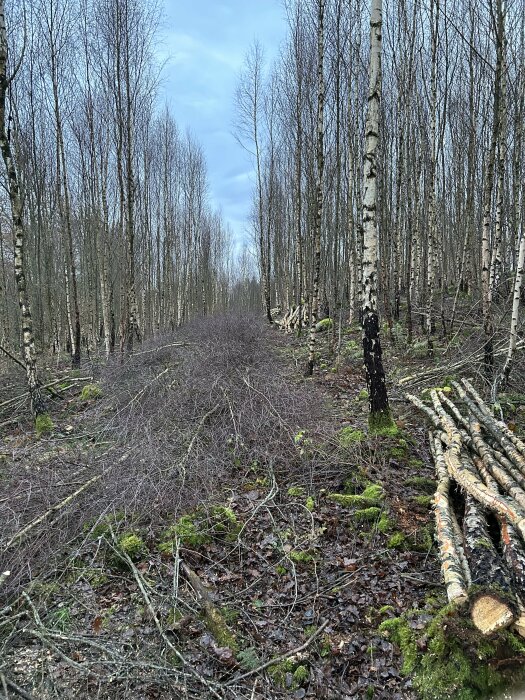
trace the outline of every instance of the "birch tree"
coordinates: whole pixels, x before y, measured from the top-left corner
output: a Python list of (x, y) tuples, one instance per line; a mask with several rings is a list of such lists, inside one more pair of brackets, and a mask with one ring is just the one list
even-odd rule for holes
[(0, 147), (6, 171), (11, 211), (11, 218), (14, 241), (14, 267), (22, 325), (22, 355), (25, 368), (31, 408), (34, 417), (36, 418), (45, 413), (45, 405), (38, 380), (32, 317), (26, 279), (26, 233), (24, 223), (23, 201), (20, 189), (18, 172), (11, 148), (11, 131), (6, 122), (6, 94), (19, 66), (15, 67), (12, 75), (8, 77), (8, 47), (4, 0), (0, 0)]
[(309, 353), (307, 369), (307, 375), (312, 375), (315, 362), (315, 352), (316, 326), (319, 319), (319, 292), (321, 257), (321, 231), (323, 207), (324, 157), (324, 109), (325, 93), (324, 70), (324, 30), (325, 0), (318, 0), (317, 37), (317, 105), (316, 178), (315, 215), (313, 251), (313, 268), (312, 301), (309, 337)]
[(391, 420), (381, 348), (377, 293), (378, 267), (377, 174), (381, 85), (381, 64), (382, 0), (371, 0), (369, 85), (367, 114), (365, 130), (365, 151), (364, 155), (362, 204), (363, 216), (363, 256), (362, 260), (363, 276), (363, 297), (362, 316), (363, 338), (363, 357), (369, 396), (370, 413), (369, 418), (370, 426), (376, 428), (390, 424)]

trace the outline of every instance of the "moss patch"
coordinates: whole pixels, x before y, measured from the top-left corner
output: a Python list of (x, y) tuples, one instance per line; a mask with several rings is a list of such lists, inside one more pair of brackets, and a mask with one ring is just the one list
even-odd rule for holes
[(303, 487), (297, 486), (293, 486), (289, 487), (287, 492), (288, 496), (294, 497), (298, 497), (304, 495), (305, 490)]
[(353, 515), (356, 521), (363, 522), (372, 522), (378, 519), (381, 513), (381, 508), (374, 506), (364, 509), (356, 510)]
[(376, 526), (377, 531), (386, 534), (392, 527), (392, 521), (385, 512), (383, 512)]
[(309, 512), (313, 512), (315, 508), (315, 499), (311, 496), (310, 496), (306, 499), (305, 506)]
[(295, 690), (306, 683), (309, 679), (310, 675), (308, 668), (303, 664), (298, 664), (291, 659), (286, 659), (281, 662), (274, 664), (268, 669), (268, 673), (276, 685), (282, 688), (286, 688), (290, 690)]
[(121, 552), (129, 557), (133, 561), (138, 561), (145, 555), (146, 551), (145, 545), (141, 537), (134, 533), (126, 533), (119, 538), (118, 543), (118, 547)]
[(48, 434), (54, 430), (55, 426), (49, 414), (45, 413), (37, 416), (35, 422), (35, 426), (37, 437), (40, 437), (44, 434)]
[[(429, 494), (433, 494), (436, 489), (436, 483), (433, 479), (426, 477), (417, 476), (413, 476), (406, 479), (404, 483), (406, 487), (407, 486), (423, 492)], [(409, 460), (409, 465), (410, 465), (413, 460)]]
[(102, 395), (102, 391), (99, 385), (95, 383), (90, 384), (85, 384), (80, 395), (80, 400), (85, 401), (92, 400), (100, 398)]
[(369, 507), (378, 505), (384, 499), (384, 493), (380, 484), (369, 484), (361, 494), (344, 494), (330, 493), (327, 497), (345, 507)]
[(413, 497), (412, 496), (413, 503), (414, 502), (418, 505), (424, 508), (430, 508), (432, 504), (433, 500), (432, 496), (426, 495), (418, 495)]
[(213, 636), (220, 647), (227, 647), (236, 653), (239, 651), (239, 646), (235, 636), (229, 628), (223, 616), (219, 610), (213, 606), (207, 606), (204, 612), (203, 618), (207, 628)]
[(387, 545), (388, 549), (403, 549), (404, 547), (406, 538), (404, 534), (400, 532), (395, 532), (389, 539)]
[(209, 509), (198, 509), (192, 513), (181, 516), (176, 523), (163, 533), (162, 540), (158, 547), (159, 551), (165, 554), (171, 554), (174, 550), (177, 538), (183, 546), (198, 548), (209, 543), (215, 538), (234, 540), (240, 530), (241, 526), (235, 514), (230, 508), (223, 506), (215, 506)]
[(343, 448), (347, 448), (352, 446), (357, 443), (362, 442), (365, 438), (365, 434), (360, 430), (354, 428), (350, 426), (345, 426), (339, 431), (338, 435), (338, 439), (339, 445)]
[(508, 659), (515, 655), (514, 642), (523, 648), (524, 644), (511, 633), (503, 632), (488, 640), (481, 638), (469, 619), (465, 618), (450, 604), (439, 610), (429, 611), (412, 611), (399, 618), (385, 620), (379, 627), (380, 631), (398, 645), (403, 655), (402, 673), (413, 676), (413, 683), (422, 700), (447, 700), (451, 698), (462, 700), (481, 700), (501, 691), (511, 683), (525, 676), (524, 666), (510, 668), (506, 664), (498, 665), (491, 663), (499, 659)]
[(385, 411), (381, 411), (374, 413), (370, 413), (368, 421), (370, 433), (377, 435), (384, 435), (392, 430), (398, 430), (391, 416), (391, 412), (389, 410)]
[(288, 556), (294, 563), (303, 564), (307, 564), (313, 561), (314, 559), (313, 555), (307, 551), (299, 550), (291, 550)]

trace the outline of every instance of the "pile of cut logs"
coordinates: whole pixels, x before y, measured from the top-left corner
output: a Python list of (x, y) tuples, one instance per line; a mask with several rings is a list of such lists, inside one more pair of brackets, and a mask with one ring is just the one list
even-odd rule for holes
[(484, 635), (512, 625), (521, 636), (525, 636), (525, 443), (517, 437), (503, 421), (497, 420), (470, 381), (463, 379), (462, 383), (452, 382), (455, 400), (441, 388), (430, 390), (431, 406), (407, 393), (407, 399), (426, 415), (432, 424), (429, 439), (437, 476), (437, 487), (434, 503), (436, 530), (444, 579), (449, 601), (461, 604), (469, 603), (472, 622)]

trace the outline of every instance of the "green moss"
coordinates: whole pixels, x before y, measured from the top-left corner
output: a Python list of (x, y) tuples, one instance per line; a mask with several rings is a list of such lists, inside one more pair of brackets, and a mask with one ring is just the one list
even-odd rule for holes
[(372, 483), (367, 486), (361, 494), (342, 494), (332, 493), (328, 494), (327, 498), (336, 502), (345, 507), (370, 507), (379, 504), (384, 498), (384, 493), (380, 484), (374, 484)]
[(357, 397), (357, 400), (362, 401), (364, 401), (368, 400), (369, 396), (368, 390), (366, 389), (361, 389)]
[(423, 552), (427, 552), (432, 548), (434, 543), (433, 532), (433, 527), (430, 523), (420, 528), (417, 529), (414, 535), (409, 538), (409, 545), (410, 549)]
[(293, 681), (296, 686), (300, 686), (308, 681), (310, 676), (309, 671), (307, 667), (303, 665), (298, 665), (293, 673)]
[[(398, 429), (392, 418), (390, 410), (385, 411), (379, 411), (374, 413), (370, 413), (368, 421), (370, 433), (376, 435), (386, 435), (391, 436), (390, 431), (398, 431)], [(395, 432), (393, 433), (396, 435), (399, 433)]]
[(391, 605), (384, 605), (378, 610), (378, 614), (382, 616), (394, 611), (394, 607)]
[(229, 647), (233, 652), (238, 652), (238, 643), (235, 636), (229, 628), (223, 616), (219, 610), (213, 606), (207, 606), (203, 616), (206, 627), (213, 636), (219, 647)]
[(305, 506), (310, 512), (313, 512), (315, 508), (315, 499), (311, 496), (310, 496), (306, 499)]
[(388, 424), (383, 427), (380, 427), (374, 430), (374, 434), (381, 437), (396, 438), (403, 433), (398, 427), (395, 422), (392, 421), (391, 424)]
[[(428, 622), (413, 624), (413, 617), (422, 614), (417, 611), (408, 612), (401, 617), (384, 621), (378, 629), (398, 645), (403, 655), (402, 671), (405, 675), (412, 674), (414, 686), (422, 700), (445, 700), (452, 698), (462, 700), (479, 700), (493, 696), (503, 690), (505, 686), (524, 676), (524, 669), (521, 665), (510, 669), (505, 665), (496, 666), (489, 662), (493, 659), (505, 659), (512, 655), (512, 644), (506, 631), (486, 640), (474, 629), (470, 620), (462, 617), (452, 604), (435, 611), (426, 610), (423, 619)], [(428, 621), (429, 611), (434, 613)], [(520, 647), (522, 652), (523, 644), (517, 640)]]
[(109, 534), (111, 530), (116, 528), (120, 522), (122, 522), (125, 518), (125, 514), (121, 511), (107, 515), (102, 518), (97, 522), (92, 520), (87, 523), (84, 527), (85, 531), (89, 532), (90, 538), (97, 539)]
[(419, 495), (417, 496), (411, 497), (413, 501), (420, 506), (421, 506), (425, 508), (430, 508), (433, 502), (433, 497), (428, 495)]
[[(414, 469), (417, 469), (421, 467), (424, 467), (424, 462), (420, 459), (414, 458), (410, 458), (408, 461), (408, 465)], [(414, 477), (417, 478), (419, 477)]]
[(364, 440), (365, 436), (361, 430), (353, 428), (350, 426), (345, 426), (339, 431), (338, 436), (339, 445), (343, 448), (347, 448), (352, 446), (356, 443), (358, 443)]
[(376, 526), (377, 531), (381, 533), (386, 534), (392, 527), (392, 522), (385, 512), (383, 512)]
[(404, 459), (406, 455), (406, 448), (402, 447), (391, 447), (388, 452), (389, 456), (395, 459), (400, 460)]
[(379, 631), (392, 640), (399, 646), (403, 657), (403, 662), (401, 670), (405, 676), (414, 672), (418, 659), (417, 642), (414, 636), (407, 620), (403, 617), (399, 617), (383, 621), (379, 627)]
[(86, 569), (82, 575), (84, 579), (88, 582), (93, 589), (96, 589), (104, 585), (109, 581), (109, 577), (105, 574), (99, 569)]
[(274, 683), (278, 686), (283, 688), (287, 686), (287, 674), (292, 673), (294, 669), (294, 664), (290, 659), (286, 659), (282, 661), (274, 664), (269, 667), (268, 672)]
[(220, 612), (224, 619), (228, 624), (236, 622), (240, 616), (240, 612), (237, 610), (227, 606), (225, 606), (220, 609)]
[(392, 535), (388, 541), (387, 546), (390, 549), (403, 549), (405, 544), (406, 539), (404, 534), (400, 532), (397, 532)]
[(37, 416), (35, 422), (36, 436), (40, 437), (44, 434), (50, 433), (54, 430), (55, 426), (51, 418), (48, 413), (44, 413)]
[(319, 331), (323, 331), (327, 330), (333, 326), (333, 322), (331, 318), (327, 317), (319, 321), (316, 325), (316, 330)]
[(344, 485), (344, 494), (352, 494), (361, 493), (370, 483), (367, 479), (364, 473), (356, 472), (350, 477), (345, 480)]
[(209, 543), (215, 538), (234, 540), (241, 529), (241, 525), (232, 509), (224, 506), (215, 506), (209, 509), (198, 509), (192, 513), (181, 516), (176, 523), (164, 532), (158, 550), (165, 554), (171, 554), (174, 550), (177, 538), (183, 546), (197, 548)]
[(370, 522), (374, 521), (378, 519), (381, 513), (381, 508), (373, 506), (365, 509), (356, 510), (353, 515), (354, 519), (361, 522)]
[(118, 546), (120, 551), (125, 554), (133, 561), (138, 561), (144, 556), (146, 549), (144, 542), (139, 536), (134, 533), (128, 533), (121, 536), (118, 541)]
[(100, 398), (102, 395), (102, 390), (98, 384), (93, 383), (91, 384), (85, 384), (80, 395), (80, 400), (85, 401), (92, 400)]
[(306, 564), (314, 560), (312, 554), (306, 551), (298, 550), (293, 550), (289, 552), (289, 558), (295, 563)]
[[(427, 477), (417, 476), (407, 478), (404, 482), (404, 485), (410, 487), (414, 488), (428, 494), (433, 494), (436, 489), (436, 481), (432, 479)], [(409, 465), (411, 464), (412, 460), (409, 460)]]
[(268, 672), (273, 681), (277, 686), (291, 690), (295, 690), (309, 680), (310, 674), (308, 669), (305, 665), (297, 663), (290, 659), (286, 659), (269, 667)]
[(305, 490), (303, 487), (297, 486), (292, 486), (288, 488), (287, 494), (290, 496), (294, 497), (298, 497), (303, 495)]
[(287, 569), (285, 566), (279, 564), (279, 565), (276, 566), (276, 573), (281, 576), (286, 575), (288, 570)]

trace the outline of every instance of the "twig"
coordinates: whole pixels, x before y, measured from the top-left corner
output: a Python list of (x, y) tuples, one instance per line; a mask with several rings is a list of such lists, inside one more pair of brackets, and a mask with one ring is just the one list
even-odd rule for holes
[(132, 357), (136, 356), (150, 353), (157, 352), (164, 349), (174, 347), (186, 347), (192, 344), (188, 342), (178, 342), (170, 344), (151, 349), (132, 353)]
[(4, 354), (21, 367), (24, 372), (26, 371), (26, 368), (22, 362), (8, 350), (2, 345), (0, 343), (0, 349)]
[(21, 697), (27, 700), (36, 700), (36, 698), (13, 681), (6, 677), (2, 673), (2, 679), (9, 688)]
[(290, 657), (300, 653), (310, 646), (310, 645), (324, 630), (330, 622), (326, 619), (308, 639), (305, 643), (266, 662), (255, 669), (254, 669), (234, 678), (226, 683), (226, 686), (235, 684), (244, 679), (252, 675), (260, 672), (273, 665), (277, 664)]
[(115, 463), (111, 465), (104, 471), (90, 479), (75, 491), (60, 502), (32, 521), (14, 535), (11, 538), (3, 548), (4, 551), (8, 549), (17, 541), (26, 535), (29, 531), (55, 513), (61, 510), (73, 500), (92, 485), (98, 481), (116, 466), (125, 460), (129, 456), (130, 452), (128, 451), (118, 459)]
[(23, 537), (36, 526), (45, 520), (54, 513), (60, 510), (93, 484), (101, 479), (104, 473), (100, 473), (90, 479), (74, 492), (68, 496), (66, 498), (32, 521), (27, 525), (12, 536), (3, 549), (6, 550), (10, 548), (13, 544)]

